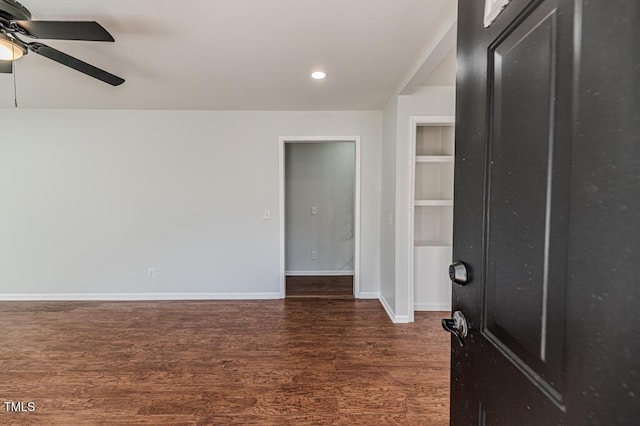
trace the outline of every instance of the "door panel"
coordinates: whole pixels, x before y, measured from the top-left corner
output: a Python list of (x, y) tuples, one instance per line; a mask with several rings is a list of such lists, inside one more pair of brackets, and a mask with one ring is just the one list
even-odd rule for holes
[[(562, 404), (561, 387), (561, 367), (563, 352), (563, 339), (550, 339), (552, 334), (562, 331), (563, 311), (549, 312), (556, 307), (562, 307), (566, 274), (566, 215), (552, 215), (552, 209), (567, 211), (567, 197), (553, 196), (560, 193), (554, 184), (565, 182), (569, 175), (568, 165), (554, 162), (556, 152), (566, 150), (569, 141), (562, 140), (555, 144), (556, 127), (568, 127), (570, 123), (555, 123), (556, 101), (565, 102), (564, 95), (557, 92), (556, 76), (563, 77), (556, 69), (558, 44), (557, 31), (557, 0), (548, 0), (522, 21), (503, 34), (489, 49), (489, 136), (487, 144), (489, 163), (484, 189), (486, 201), (486, 278), (483, 333), (490, 342), (550, 395), (558, 404)], [(558, 290), (549, 294), (550, 286)], [(553, 324), (549, 324), (549, 317), (554, 318)], [(561, 299), (550, 301), (550, 296)]]
[(640, 23), (640, 8), (637, 0), (512, 0), (489, 28), (483, 27), (484, 1), (460, 0), (459, 9), (453, 257), (467, 264), (472, 279), (465, 286), (453, 285), (452, 308), (464, 312), (469, 330), (463, 346), (452, 338), (451, 387), (451, 425), (633, 425), (640, 416), (640, 287), (636, 282), (640, 272), (640, 58), (636, 34)]

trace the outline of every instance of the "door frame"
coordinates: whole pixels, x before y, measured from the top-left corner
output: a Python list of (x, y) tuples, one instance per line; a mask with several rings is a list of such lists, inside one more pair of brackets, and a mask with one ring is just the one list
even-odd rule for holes
[(285, 297), (286, 272), (285, 265), (286, 256), (285, 219), (285, 144), (290, 143), (333, 143), (337, 142), (354, 143), (355, 151), (355, 188), (354, 211), (354, 276), (353, 280), (354, 298), (360, 298), (360, 240), (361, 206), (360, 202), (361, 194), (361, 141), (360, 136), (279, 136), (279, 227), (280, 249), (279, 275), (280, 277), (280, 299)]
[[(409, 149), (409, 163), (407, 167), (409, 171), (409, 184), (408, 227), (406, 237), (406, 242), (408, 249), (407, 269), (408, 299), (408, 322), (414, 322), (415, 312), (415, 275), (414, 271), (415, 257), (414, 237), (415, 195), (416, 145), (417, 131), (417, 127), (422, 126), (455, 126), (455, 116), (410, 116)], [(455, 151), (455, 140), (454, 142), (454, 153)]]

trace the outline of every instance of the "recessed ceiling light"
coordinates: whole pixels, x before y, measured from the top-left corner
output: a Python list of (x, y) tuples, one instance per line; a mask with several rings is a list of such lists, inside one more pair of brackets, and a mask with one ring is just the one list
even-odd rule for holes
[(321, 71), (316, 71), (311, 74), (311, 77), (314, 79), (320, 80), (325, 78), (326, 77), (326, 73)]

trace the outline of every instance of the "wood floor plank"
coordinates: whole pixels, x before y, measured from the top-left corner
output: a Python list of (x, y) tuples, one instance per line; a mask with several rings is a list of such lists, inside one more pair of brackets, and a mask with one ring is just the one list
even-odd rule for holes
[(337, 276), (292, 276), (286, 276), (286, 294), (287, 298), (303, 298), (307, 297), (320, 298), (332, 298), (353, 299), (353, 275)]
[(33, 424), (62, 425), (75, 424), (144, 425), (148, 424), (295, 425), (315, 424), (338, 425), (448, 425), (449, 395), (449, 336), (440, 329), (439, 321), (446, 313), (416, 313), (416, 323), (393, 325), (378, 301), (309, 299), (276, 301), (86, 302), (0, 302), (0, 326), (3, 330), (0, 349), (0, 397), (7, 401), (34, 401), (36, 412), (7, 412), (0, 404), (0, 424)]

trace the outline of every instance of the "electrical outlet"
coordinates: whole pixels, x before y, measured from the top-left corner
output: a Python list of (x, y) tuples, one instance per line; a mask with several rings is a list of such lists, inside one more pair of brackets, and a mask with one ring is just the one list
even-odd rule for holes
[(313, 215), (317, 215), (317, 206), (312, 206), (311, 209), (311, 214)]
[(271, 218), (271, 212), (269, 208), (265, 208), (263, 214), (264, 221), (265, 220), (270, 220)]
[(155, 279), (156, 277), (156, 273), (155, 268), (151, 267), (149, 268), (148, 269), (148, 279)]
[(317, 251), (311, 251), (311, 260), (316, 260), (318, 259), (318, 255)]

